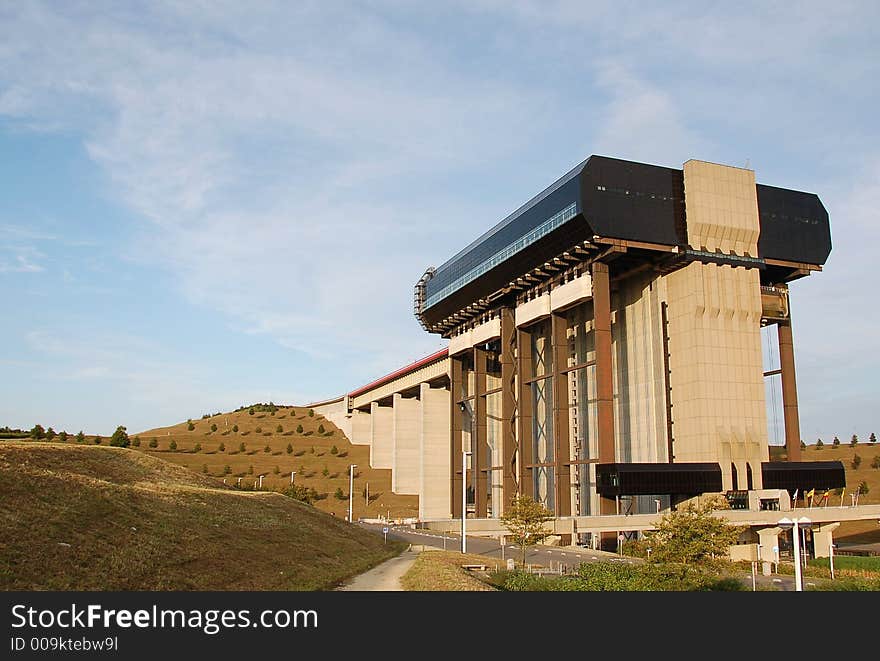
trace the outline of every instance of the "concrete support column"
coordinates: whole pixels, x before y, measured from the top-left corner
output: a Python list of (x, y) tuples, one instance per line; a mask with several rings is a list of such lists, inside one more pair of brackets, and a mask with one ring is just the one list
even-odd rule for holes
[(501, 442), (502, 446), (501, 454), (503, 466), (502, 486), (503, 498), (500, 509), (500, 514), (504, 512), (516, 492), (517, 482), (515, 472), (516, 448), (516, 370), (514, 361), (516, 341), (516, 332), (513, 309), (503, 308), (500, 312), (501, 340), (501, 353), (500, 357), (502, 389), (501, 396), (501, 405), (503, 422)]
[(839, 521), (833, 523), (829, 523), (813, 529), (813, 537), (814, 555), (816, 558), (823, 557), (829, 557), (831, 552), (831, 546), (833, 543), (833, 533), (840, 525)]
[(393, 397), (392, 420), (392, 491), (397, 494), (412, 495), (419, 495), (419, 480), (420, 462), (419, 442), (420, 400), (412, 398), (404, 398), (397, 392)]
[(441, 519), (450, 518), (452, 514), (449, 475), (454, 472), (454, 465), (450, 465), (449, 439), (448, 430), (450, 426), (449, 390), (432, 388), (423, 382), (420, 386), (420, 415), (419, 428), (420, 462), (419, 515), (420, 519)]
[[(609, 270), (606, 264), (594, 261), (591, 265), (593, 284), (595, 349), (596, 357), (597, 406), (597, 427), (599, 463), (615, 463), (613, 391), (613, 379), (610, 284)], [(616, 514), (615, 500), (608, 498), (600, 498), (600, 514)]]
[(462, 493), (463, 479), (461, 465), (462, 441), (462, 414), (458, 402), (462, 395), (462, 362), (460, 357), (450, 356), (450, 425), (451, 435), (449, 447), (450, 451), (450, 467), (451, 485), (450, 489), (451, 501), (450, 508), (455, 518), (462, 517)]
[(801, 454), (799, 421), (792, 330), (790, 321), (777, 323), (781, 377), (786, 448), (789, 461), (801, 461)]
[(531, 339), (528, 331), (517, 328), (517, 347), (518, 351), (517, 362), (519, 379), (518, 416), (518, 423), (519, 441), (518, 445), (519, 457), (519, 493), (534, 498), (534, 486), (532, 478), (532, 469), (526, 467), (533, 462), (533, 435), (532, 424), (533, 410), (531, 390), (531, 385), (525, 382), (532, 376), (532, 360)]
[(488, 456), (486, 406), (485, 392), (486, 386), (487, 352), (481, 347), (474, 347), (475, 390), (474, 405), (474, 430), (475, 434), (472, 440), (472, 469), (474, 473), (475, 503), (475, 517), (480, 518), (487, 518), (487, 497), (488, 483), (487, 478), (489, 465)]
[(569, 405), (568, 382), (567, 374), (561, 371), (567, 367), (568, 357), (567, 322), (564, 314), (552, 313), (551, 319), (554, 423), (555, 492), (556, 516), (567, 516), (571, 515), (571, 481), (570, 472)]
[(371, 417), (369, 412), (354, 410), (351, 414), (351, 442), (355, 445), (371, 445)]
[(370, 415), (371, 427), (370, 460), (370, 464), (372, 468), (393, 469), (393, 441), (392, 437), (393, 431), (393, 411), (391, 406), (381, 406), (376, 402), (372, 402)]
[(782, 528), (776, 527), (771, 527), (758, 530), (759, 542), (759, 557), (762, 563), (762, 573), (766, 576), (771, 574), (771, 564), (777, 562), (777, 552), (773, 550), (779, 548), (779, 534)]

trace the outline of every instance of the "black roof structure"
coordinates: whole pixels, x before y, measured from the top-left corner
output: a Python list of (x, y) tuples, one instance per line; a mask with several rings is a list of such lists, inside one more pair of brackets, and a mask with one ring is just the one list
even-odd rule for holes
[[(564, 251), (595, 236), (686, 248), (687, 241), (683, 170), (594, 155), (578, 165), (435, 270), (424, 284), (424, 301), (417, 313), (424, 323), (432, 324), (499, 288)], [(757, 258), (820, 265), (824, 264), (832, 248), (828, 214), (817, 195), (759, 184), (756, 189), (761, 227)]]

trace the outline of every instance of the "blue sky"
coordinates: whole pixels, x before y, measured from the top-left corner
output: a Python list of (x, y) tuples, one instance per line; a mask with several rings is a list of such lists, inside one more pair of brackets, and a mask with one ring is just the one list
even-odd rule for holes
[(109, 433), (120, 423), (136, 431), (255, 401), (298, 402), (334, 396), (444, 345), (440, 338), (423, 333), (411, 312), (412, 286), (427, 265), (436, 265), (591, 153), (675, 167), (692, 158), (754, 168), (759, 182), (817, 192), (831, 214), (834, 249), (824, 272), (792, 284), (802, 435), (811, 441), (878, 431), (878, 300), (875, 270), (880, 200), (880, 133), (877, 128), (880, 12), (876, 3), (743, 4), (729, 3), (507, 2), (473, 1), (440, 3), (32, 2), (0, 5), (0, 424)]

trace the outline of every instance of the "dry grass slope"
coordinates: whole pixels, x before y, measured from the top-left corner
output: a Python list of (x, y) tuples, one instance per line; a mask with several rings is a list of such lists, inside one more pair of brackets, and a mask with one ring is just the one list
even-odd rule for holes
[(375, 535), (279, 494), (239, 492), (170, 462), (131, 450), (94, 446), (10, 441), (0, 443), (0, 590), (304, 590), (325, 589), (394, 555), (400, 549)]
[(414, 564), (402, 578), (401, 583), (405, 591), (494, 591), (494, 588), (469, 573), (462, 565), (467, 564), (485, 564), (491, 570), (499, 561), (474, 554), (464, 555), (459, 553), (444, 551), (426, 551), (421, 553)]
[[(248, 410), (213, 415), (205, 419), (192, 420), (193, 429), (189, 431), (187, 422), (140, 432), (141, 450), (201, 473), (207, 466), (208, 475), (220, 479), (225, 477), (230, 485), (237, 485), (239, 476), (243, 488), (253, 488), (263, 473), (263, 490), (278, 490), (290, 485), (290, 471), (296, 471), (295, 483), (313, 488), (324, 497), (315, 503), (317, 509), (347, 517), (349, 487), (348, 466), (355, 463), (354, 518), (388, 516), (393, 518), (418, 516), (418, 497), (393, 494), (391, 490), (391, 471), (369, 468), (369, 446), (353, 445), (333, 423), (319, 415), (309, 416), (307, 407), (279, 407), (274, 416), (261, 410), (250, 415)], [(364, 487), (369, 484), (370, 503), (365, 502)], [(154, 450), (148, 446), (154, 437), (159, 445)], [(343, 500), (335, 498), (336, 489), (342, 489)], [(293, 453), (287, 453), (287, 445), (292, 445)], [(177, 450), (168, 449), (173, 440)], [(330, 453), (333, 446), (337, 448), (337, 454)], [(245, 443), (245, 451), (240, 451), (240, 444)], [(232, 473), (223, 473), (227, 465)]]

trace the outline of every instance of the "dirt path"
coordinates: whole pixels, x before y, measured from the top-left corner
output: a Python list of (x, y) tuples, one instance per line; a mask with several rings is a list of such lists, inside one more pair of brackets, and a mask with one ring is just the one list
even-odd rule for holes
[(403, 591), (400, 581), (401, 577), (406, 573), (415, 561), (419, 554), (418, 552), (406, 551), (400, 555), (385, 562), (364, 573), (357, 576), (344, 585), (336, 589), (340, 591)]

